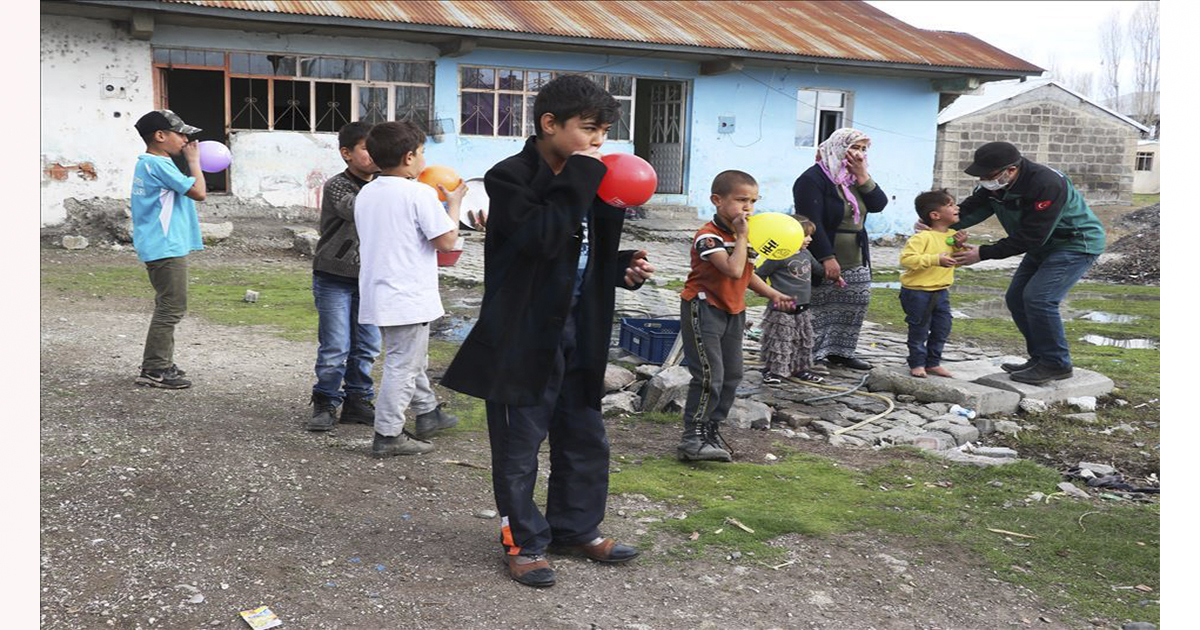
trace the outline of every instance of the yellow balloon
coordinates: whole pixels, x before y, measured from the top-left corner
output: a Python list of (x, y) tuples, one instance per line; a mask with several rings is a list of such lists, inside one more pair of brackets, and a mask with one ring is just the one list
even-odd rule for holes
[(764, 259), (783, 260), (802, 250), (805, 237), (804, 228), (790, 215), (773, 212), (766, 212), (751, 216), (748, 220), (748, 242)]

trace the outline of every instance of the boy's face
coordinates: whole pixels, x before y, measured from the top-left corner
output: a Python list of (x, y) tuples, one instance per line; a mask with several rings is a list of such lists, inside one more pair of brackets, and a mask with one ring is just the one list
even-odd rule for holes
[(189, 137), (184, 134), (170, 130), (160, 130), (155, 132), (155, 140), (160, 149), (172, 156), (177, 156), (181, 154), (182, 150), (189, 142)]
[(543, 137), (548, 141), (554, 152), (565, 159), (577, 151), (586, 151), (599, 148), (606, 140), (611, 124), (600, 125), (594, 118), (585, 119), (579, 116), (572, 117), (561, 123), (553, 118), (553, 114), (544, 114), (541, 120), (543, 128)]
[(950, 202), (931, 212), (930, 217), (931, 221), (947, 225), (951, 225), (959, 221), (959, 207), (952, 199)]
[(758, 188), (755, 184), (736, 184), (728, 195), (711, 195), (710, 199), (716, 207), (717, 215), (729, 225), (739, 215), (743, 215), (748, 219), (754, 212), (754, 206), (758, 199)]
[(371, 158), (369, 153), (366, 148), (366, 141), (364, 137), (351, 149), (340, 147), (340, 153), (349, 168), (353, 171), (359, 174), (374, 174), (379, 170)]

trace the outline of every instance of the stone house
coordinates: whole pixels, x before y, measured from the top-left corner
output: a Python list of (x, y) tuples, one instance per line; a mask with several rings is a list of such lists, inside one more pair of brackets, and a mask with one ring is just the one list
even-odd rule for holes
[(975, 188), (977, 180), (962, 171), (971, 163), (974, 151), (985, 142), (1003, 140), (1015, 144), (1027, 158), (1064, 172), (1090, 204), (1128, 205), (1132, 203), (1135, 161), (1139, 141), (1150, 129), (1126, 116), (1104, 107), (1050, 79), (992, 82), (975, 94), (961, 96), (939, 113), (933, 181), (935, 187), (945, 187), (961, 198)]

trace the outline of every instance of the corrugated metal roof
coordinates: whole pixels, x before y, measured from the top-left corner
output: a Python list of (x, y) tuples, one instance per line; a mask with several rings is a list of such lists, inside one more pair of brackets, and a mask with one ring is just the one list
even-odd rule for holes
[(808, 2), (796, 0), (725, 1), (703, 0), (570, 0), (403, 0), (386, 2), (321, 0), (159, 0), (163, 2), (213, 8), (295, 15), (353, 18), (378, 21), (594, 39), (676, 45), (733, 51), (747, 51), (835, 59), (1036, 73), (1041, 69), (968, 34), (920, 29), (907, 24), (866, 3), (855, 1)]
[(939, 113), (936, 124), (940, 125), (980, 111), (995, 104), (1045, 86), (1054, 86), (1122, 121), (1144, 132), (1150, 132), (1149, 128), (1126, 116), (1106, 107), (1050, 78), (1037, 78), (1022, 81), (1018, 80), (991, 82), (981, 88), (980, 93), (961, 96)]

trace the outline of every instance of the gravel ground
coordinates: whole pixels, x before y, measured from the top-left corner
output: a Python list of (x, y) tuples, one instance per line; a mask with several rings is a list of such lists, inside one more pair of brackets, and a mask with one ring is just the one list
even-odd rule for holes
[[(650, 550), (631, 566), (611, 567), (573, 559), (556, 559), (560, 584), (544, 592), (522, 587), (506, 578), (496, 542), (498, 523), (477, 515), (493, 507), (487, 471), (445, 463), (448, 459), (488, 466), (486, 434), (462, 431), (437, 438), (438, 451), (427, 456), (379, 461), (368, 458), (370, 428), (344, 425), (324, 436), (303, 432), (315, 342), (291, 342), (255, 328), (222, 326), (189, 316), (178, 329), (177, 360), (196, 384), (190, 391), (163, 391), (132, 386), (151, 305), (141, 300), (45, 293), (41, 301), (41, 619), (43, 628), (245, 628), (236, 612), (267, 604), (289, 628), (974, 628), (1078, 628), (1085, 623), (1045, 606), (1023, 588), (1000, 582), (973, 554), (908, 538), (853, 534), (816, 538), (789, 536), (773, 541), (796, 563), (774, 571), (748, 557), (732, 560), (715, 553), (692, 557), (683, 552), (683, 540), (645, 528), (634, 517), (640, 509), (671, 509), (638, 496), (612, 496), (604, 533), (623, 540), (645, 539)], [(638, 452), (674, 429), (642, 423), (609, 427), (615, 457)], [(130, 252), (42, 250), (42, 264), (136, 264)], [(882, 463), (893, 455), (813, 444), (800, 447), (859, 466)], [(775, 439), (767, 432), (736, 431), (728, 437), (753, 452)], [(196, 255), (198, 264), (247, 264), (248, 259), (218, 248)]]

